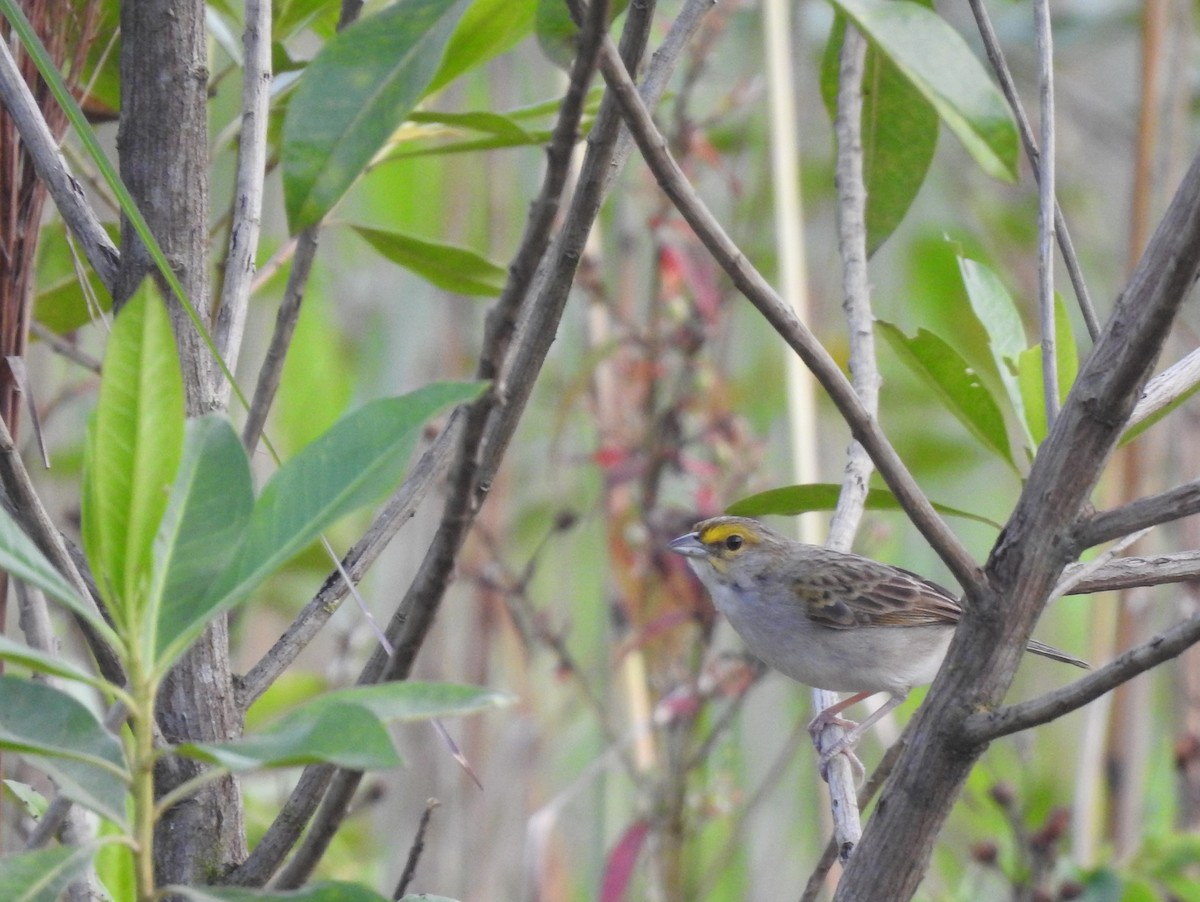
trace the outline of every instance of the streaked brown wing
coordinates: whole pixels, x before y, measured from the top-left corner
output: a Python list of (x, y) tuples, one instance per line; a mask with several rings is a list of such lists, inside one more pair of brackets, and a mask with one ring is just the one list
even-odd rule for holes
[(812, 621), (833, 629), (872, 626), (914, 626), (958, 623), (962, 611), (956, 599), (948, 590), (911, 572), (857, 556), (831, 553), (810, 576), (794, 581), (794, 593), (805, 602), (806, 612)]

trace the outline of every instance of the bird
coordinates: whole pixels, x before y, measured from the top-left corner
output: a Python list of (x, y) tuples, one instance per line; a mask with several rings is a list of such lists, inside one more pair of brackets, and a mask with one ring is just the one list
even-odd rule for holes
[[(931, 683), (940, 667), (964, 610), (953, 592), (913, 572), (863, 556), (789, 539), (753, 518), (720, 516), (697, 522), (692, 531), (669, 542), (670, 550), (683, 556), (751, 653), (788, 677), (808, 686), (852, 695), (820, 711), (808, 725), (813, 736), (830, 723), (846, 728), (846, 735), (820, 755), (822, 769), (839, 753), (846, 753), (858, 771), (863, 768), (852, 750), (867, 730), (904, 701), (912, 687)], [(839, 716), (849, 707), (878, 693), (889, 693), (888, 701), (858, 724)], [(1090, 665), (1052, 646), (1030, 639), (1027, 651), (1085, 669)]]

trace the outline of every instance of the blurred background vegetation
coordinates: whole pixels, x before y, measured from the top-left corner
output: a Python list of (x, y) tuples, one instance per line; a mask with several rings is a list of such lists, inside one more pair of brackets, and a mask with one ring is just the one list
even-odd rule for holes
[[(449, 727), (483, 784), (477, 787), (427, 726), (403, 728), (397, 737), (409, 767), (370, 778), (323, 868), (326, 874), (393, 886), (427, 799), (438, 799), (413, 888), (468, 900), (658, 898), (673, 880), (683, 899), (794, 899), (829, 836), (825, 795), (806, 734), (808, 692), (776, 675), (760, 676), (666, 540), (744, 496), (791, 482), (782, 343), (735, 293), (635, 157), (601, 213), (548, 365), (468, 544), (437, 625), (418, 659), (417, 676), (511, 690), (518, 706)], [(976, 770), (940, 845), (921, 896), (931, 899), (1200, 899), (1200, 654), (1195, 651), (1043, 729), (995, 743)], [(447, 289), (384, 257), (353, 225), (466, 247), (503, 269), (517, 244), (544, 162), (538, 143), (479, 150), (480, 134), (434, 121), (408, 123), (327, 222), (268, 432), (285, 458), (361, 401), (474, 372), (488, 298)], [(1102, 319), (1141, 247), (1195, 146), (1195, 5), (1184, 0), (1055, 3), (1059, 196)], [(1016, 186), (990, 180), (946, 134), (912, 209), (870, 263), (876, 315), (910, 333), (925, 327), (967, 354), (974, 342), (957, 261), (960, 250), (995, 269), (1035, 331), (1037, 190), (1026, 168)], [(732, 0), (710, 11), (656, 116), (692, 180), (742, 249), (770, 278), (777, 270), (760, 4)], [(1001, 523), (1020, 490), (1020, 475), (986, 450), (883, 344), (882, 425), (930, 498)], [(786, 251), (806, 257), (814, 329), (839, 360), (846, 354), (836, 236), (832, 133), (818, 78), (834, 12), (819, 0), (792, 5), (806, 245)], [(1191, 587), (1169, 586), (1114, 596), (1064, 598), (1045, 615), (1037, 637), (1102, 663), (1197, 603)], [(52, 467), (35, 475), (60, 524), (75, 516), (83, 432), (97, 377), (36, 341), (28, 359)], [(520, 121), (531, 134), (549, 128), (564, 79), (532, 37), (448, 86), (423, 106), (438, 113), (530, 110)], [(241, 77), (228, 35), (239, 29), (235, 5), (210, 4), (213, 247), (224, 247)], [(1194, 404), (1126, 447), (1099, 491), (1098, 507), (1179, 483), (1197, 471)], [(352, 603), (248, 715), (253, 723), (306, 696), (354, 678), (376, 638)], [(317, 546), (294, 561), (234, 623), (237, 671), (249, 669), (326, 578), (329, 560)], [(238, 379), (253, 385), (287, 275), (288, 234), (277, 175), (268, 180), (260, 269)], [(82, 303), (59, 223), (51, 213), (40, 252), (35, 318), (90, 356), (102, 354), (104, 327), (55, 318)], [(441, 509), (431, 498), (363, 583), (368, 604), (387, 612), (410, 581)], [(288, 59), (305, 61), (332, 31), (337, 3), (277, 3), (276, 91), (286, 88)], [(945, 570), (899, 513), (868, 513), (856, 550), (942, 580)], [(1037, 96), (1029, 3), (989, 4), (1023, 97)], [(244, 783), (252, 843), (286, 797), (291, 777), (271, 775)], [(836, 483), (850, 436), (832, 408), (819, 403), (820, 477)], [(1032, 659), (1021, 668), (1014, 699), (1070, 679), (1055, 665)], [(1197, 547), (1196, 526), (1185, 520), (1145, 539), (1138, 550)], [(951, 525), (982, 561), (997, 537), (993, 526), (958, 518)], [(966, 5), (941, 3), (938, 9), (982, 56)], [(1196, 345), (1196, 309), (1181, 318), (1168, 362)], [(370, 522), (365, 515), (338, 527), (329, 538), (343, 552)], [(870, 767), (897, 728), (885, 723), (860, 751)], [(661, 2), (659, 40), (677, 5)], [(1081, 353), (1089, 347), (1086, 329), (1073, 322)]]

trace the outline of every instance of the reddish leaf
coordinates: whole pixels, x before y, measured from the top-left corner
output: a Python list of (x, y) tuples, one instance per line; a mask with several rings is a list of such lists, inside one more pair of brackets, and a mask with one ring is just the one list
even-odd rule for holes
[(638, 820), (628, 827), (608, 856), (599, 898), (600, 902), (618, 902), (624, 898), (639, 854), (648, 834), (649, 824), (644, 820)]

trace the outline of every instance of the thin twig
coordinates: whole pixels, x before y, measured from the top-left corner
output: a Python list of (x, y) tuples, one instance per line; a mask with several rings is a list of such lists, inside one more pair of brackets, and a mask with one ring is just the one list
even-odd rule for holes
[(409, 851), (405, 867), (399, 879), (392, 896), (393, 900), (400, 900), (405, 894), (408, 886), (415, 875), (415, 871), (421, 855), (424, 849), (426, 835), (434, 809), (440, 805), (439, 800), (431, 798), (427, 802), (420, 819), (417, 831)]
[[(840, 845), (836, 833), (830, 839), (807, 883), (799, 902), (815, 902), (826, 883), (826, 877), (836, 861), (845, 861), (849, 856), (850, 850)], [(857, 806), (860, 811), (866, 807), (884, 785), (907, 742), (907, 734), (902, 734), (900, 738), (888, 748), (879, 764), (870, 776), (857, 797)]]
[(305, 228), (297, 237), (295, 249), (286, 289), (277, 314), (275, 326), (258, 379), (242, 434), (242, 442), (248, 453), (253, 453), (261, 437), (265, 422), (279, 385), (283, 367), (299, 315), (304, 292), (310, 275), (317, 248), (320, 223)]
[(215, 340), (218, 352), (225, 360), (231, 372), (235, 370), (242, 342), (260, 232), (266, 162), (267, 132), (271, 77), (271, 0), (246, 0), (244, 13), (242, 106), (236, 181), (228, 248), (224, 263), (224, 278), (217, 315)]
[[(1156, 585), (1200, 580), (1200, 552), (1191, 551), (1150, 556), (1129, 556), (1112, 561), (1080, 581), (1071, 585), (1066, 594), (1079, 595)], [(1083, 564), (1074, 564), (1064, 569), (1064, 579), (1069, 578), (1074, 568), (1087, 566)]]
[[(983, 0), (968, 0), (975, 18), (987, 56), (1017, 122), (1019, 133), (1035, 179), (1040, 179), (1040, 153), (1027, 117)], [(1056, 200), (1054, 208), (1054, 230), (1086, 327), (1093, 342), (1100, 336), (1100, 324), (1094, 309), (1062, 210)]]
[(1200, 382), (1200, 350), (1193, 350), (1189, 354), (1154, 377), (1146, 386), (1128, 422), (1127, 429), (1134, 427), (1192, 392)]
[(1053, 259), (1056, 162), (1055, 111), (1053, 73), (1053, 44), (1048, 0), (1033, 0), (1039, 75), (1041, 153), (1039, 158), (1038, 253), (1038, 304), (1040, 320), (1043, 393), (1047, 428), (1051, 427), (1060, 408), (1057, 351), (1057, 321), (1053, 280)]
[(1087, 704), (1136, 676), (1179, 654), (1200, 641), (1200, 615), (1194, 615), (1148, 641), (1128, 651), (1095, 672), (1067, 686), (1026, 702), (1003, 707), (993, 712), (978, 713), (968, 716), (962, 727), (965, 740), (974, 743), (986, 743), (1001, 737), (1052, 721)]
[(862, 443), (913, 522), (967, 591), (974, 591), (983, 584), (982, 570), (933, 508), (832, 357), (786, 305), (730, 238), (688, 183), (630, 79), (610, 41), (606, 40), (601, 55), (601, 71), (621, 106), (621, 111), (644, 157), (665, 192), (736, 286), (805, 362), (832, 399), (858, 441)]
[(37, 321), (32, 321), (30, 325), (30, 333), (48, 346), (54, 352), (70, 360), (88, 370), (98, 375), (101, 369), (101, 362), (85, 352), (79, 350), (75, 344), (64, 339)]

